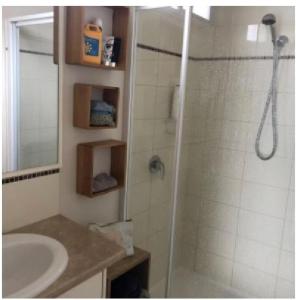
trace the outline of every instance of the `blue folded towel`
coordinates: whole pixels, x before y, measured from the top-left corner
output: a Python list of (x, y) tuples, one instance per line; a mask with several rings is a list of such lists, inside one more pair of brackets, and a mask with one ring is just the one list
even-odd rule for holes
[(115, 113), (116, 111), (113, 105), (111, 105), (101, 100), (92, 100), (91, 103), (91, 117), (90, 119), (91, 125), (98, 126), (105, 126), (114, 127), (115, 125)]
[(91, 103), (91, 110), (97, 112), (107, 112), (111, 114), (113, 114), (115, 111), (115, 107), (101, 100), (92, 100)]

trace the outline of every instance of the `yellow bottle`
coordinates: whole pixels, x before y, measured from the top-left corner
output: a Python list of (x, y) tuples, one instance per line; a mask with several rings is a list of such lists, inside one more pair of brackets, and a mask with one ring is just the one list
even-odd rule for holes
[(103, 45), (102, 40), (102, 27), (92, 24), (87, 24), (84, 29), (83, 44), (83, 62), (98, 64), (101, 64), (102, 54)]

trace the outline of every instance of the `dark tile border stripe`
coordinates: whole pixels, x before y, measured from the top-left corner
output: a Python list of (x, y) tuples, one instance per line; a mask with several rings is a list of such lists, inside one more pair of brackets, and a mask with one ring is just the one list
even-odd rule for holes
[(137, 47), (142, 49), (149, 50), (155, 52), (166, 54), (177, 57), (181, 57), (182, 55), (179, 53), (166, 50), (165, 50), (158, 48), (146, 45), (139, 43), (137, 43)]
[[(238, 61), (245, 60), (272, 60), (273, 58), (273, 56), (231, 56), (227, 57), (203, 57), (199, 58), (195, 57), (190, 57), (188, 58), (194, 61), (231, 61), (240, 60)], [(283, 55), (278, 58), (282, 59), (295, 59), (295, 56), (293, 55)]]
[[(189, 56), (189, 59), (195, 61), (223, 61), (244, 60), (272, 60), (274, 56), (235, 56), (215, 57), (195, 57)], [(150, 46), (144, 44), (138, 43), (137, 46), (139, 48), (152, 51), (154, 52), (161, 53), (177, 57), (181, 58), (179, 57), (183, 56), (179, 53), (166, 50)], [(279, 59), (295, 59), (295, 55), (283, 55), (279, 57), (281, 58)]]
[(14, 182), (31, 179), (38, 177), (51, 175), (54, 174), (59, 173), (60, 169), (52, 169), (54, 170), (50, 170), (38, 172), (33, 173), (24, 175), (16, 176), (11, 177), (2, 179), (2, 184), (12, 183)]

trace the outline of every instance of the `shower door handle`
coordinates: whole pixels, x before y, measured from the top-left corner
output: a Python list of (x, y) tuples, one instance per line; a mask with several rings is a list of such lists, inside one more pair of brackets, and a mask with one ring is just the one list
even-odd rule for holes
[(165, 174), (165, 167), (164, 163), (163, 163), (158, 155), (154, 155), (150, 160), (149, 165), (149, 170), (151, 174), (155, 174), (160, 173), (162, 179), (164, 178)]

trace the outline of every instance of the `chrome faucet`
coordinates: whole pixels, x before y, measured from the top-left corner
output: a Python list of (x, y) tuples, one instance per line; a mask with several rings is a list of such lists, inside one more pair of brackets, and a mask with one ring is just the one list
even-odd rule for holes
[(149, 165), (149, 170), (151, 174), (155, 174), (160, 173), (162, 179), (164, 178), (165, 174), (165, 166), (164, 164), (158, 155), (154, 155), (150, 160)]

